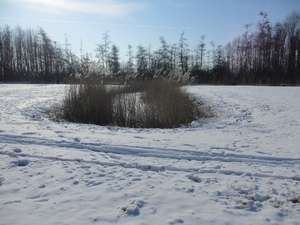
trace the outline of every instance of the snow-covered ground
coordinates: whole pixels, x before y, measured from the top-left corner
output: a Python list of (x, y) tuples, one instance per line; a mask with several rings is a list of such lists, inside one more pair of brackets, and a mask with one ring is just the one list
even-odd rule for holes
[(0, 224), (137, 224), (300, 224), (300, 87), (202, 86), (187, 87), (189, 91), (211, 103), (218, 112), (218, 117), (194, 122), (189, 127), (174, 129), (132, 129), (62, 122), (58, 123), (50, 120), (41, 113), (42, 109), (60, 101), (66, 90), (65, 85), (46, 85), (0, 84)]

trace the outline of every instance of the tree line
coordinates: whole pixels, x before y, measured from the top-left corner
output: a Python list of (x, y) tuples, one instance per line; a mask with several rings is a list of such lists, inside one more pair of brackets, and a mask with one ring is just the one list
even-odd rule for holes
[[(223, 73), (217, 73), (216, 74), (221, 83), (232, 83), (255, 84), (259, 83), (270, 84), (279, 84), (284, 83), (293, 84), (300, 83), (300, 13), (294, 12), (287, 16), (284, 22), (276, 22), (273, 26), (269, 21), (267, 13), (261, 12), (260, 15), (261, 19), (256, 26), (256, 31), (250, 33), (251, 24), (246, 24), (244, 34), (226, 45), (223, 49), (222, 59), (223, 63)], [(228, 77), (221, 75), (226, 74)]]
[(96, 44), (95, 52), (96, 60), (92, 59), (88, 53), (84, 54), (82, 50), (82, 43), (79, 57), (73, 53), (67, 37), (65, 37), (65, 43), (61, 44), (52, 40), (43, 28), (33, 29), (23, 29), (19, 26), (13, 29), (8, 26), (0, 27), (0, 81), (43, 82), (72, 82), (78, 80), (100, 80), (106, 82), (116, 82), (123, 83), (128, 80), (161, 78), (173, 80), (178, 82), (193, 83), (228, 84), (300, 84), (300, 12), (294, 12), (288, 15), (283, 22), (277, 22), (271, 25), (266, 12), (259, 13), (260, 19), (257, 24), (248, 24), (244, 25), (245, 30), (243, 34), (224, 46), (216, 45), (213, 41), (207, 44), (205, 35), (199, 36), (199, 43), (191, 48), (183, 31), (179, 37), (178, 43), (169, 44), (163, 36), (159, 37), (160, 47), (154, 51), (150, 43), (149, 46), (138, 45), (134, 52), (132, 45), (128, 45), (126, 63), (120, 63), (120, 51), (117, 45), (111, 42), (109, 32), (103, 33), (100, 44)]
[(64, 48), (57, 42), (53, 41), (41, 27), (36, 30), (30, 29), (23, 29), (19, 26), (12, 30), (9, 26), (0, 27), (0, 81), (13, 81), (50, 82), (56, 79), (62, 79), (75, 72), (79, 65), (77, 58), (72, 52), (66, 40), (66, 44)]

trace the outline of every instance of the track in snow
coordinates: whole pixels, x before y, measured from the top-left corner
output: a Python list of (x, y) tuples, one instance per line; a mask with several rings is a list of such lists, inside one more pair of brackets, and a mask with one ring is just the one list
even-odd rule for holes
[[(138, 158), (143, 157), (159, 158), (162, 165), (144, 164), (125, 162), (114, 157), (114, 162), (104, 161), (86, 160), (78, 158), (65, 158), (50, 156), (46, 156), (29, 154), (18, 152), (1, 151), (0, 155), (7, 155), (13, 157), (20, 157), (59, 161), (78, 162), (88, 164), (96, 164), (104, 166), (120, 166), (126, 168), (134, 168), (144, 170), (159, 171), (161, 172), (166, 170), (187, 172), (206, 173), (220, 173), (226, 175), (231, 175), (255, 177), (268, 177), (280, 179), (285, 179), (300, 180), (300, 175), (294, 175), (290, 176), (284, 175), (275, 175), (270, 173), (252, 172), (245, 171), (225, 170), (220, 168), (216, 169), (206, 169), (189, 166), (190, 161), (203, 161), (207, 162), (212, 161), (216, 163), (220, 162), (225, 163), (252, 163), (256, 165), (266, 165), (286, 167), (292, 168), (290, 167), (300, 166), (300, 158), (270, 157), (272, 156), (254, 156), (241, 154), (227, 153), (216, 153), (205, 151), (178, 150), (176, 149), (162, 149), (147, 147), (139, 148), (132, 146), (121, 146), (96, 143), (62, 142), (48, 139), (10, 135), (0, 135), (0, 142), (10, 144), (33, 145), (55, 147), (86, 152), (87, 155), (90, 152), (104, 153), (106, 154), (111, 153), (119, 155), (125, 155), (134, 157), (135, 160), (139, 161)], [(170, 159), (181, 160), (186, 160), (185, 165), (180, 167), (170, 166), (165, 166)], [(216, 147), (212, 147), (214, 150)]]

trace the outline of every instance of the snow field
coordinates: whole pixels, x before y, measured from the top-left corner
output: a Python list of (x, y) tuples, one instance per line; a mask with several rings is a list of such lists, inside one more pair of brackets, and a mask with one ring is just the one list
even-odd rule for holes
[(45, 224), (300, 224), (300, 203), (290, 201), (300, 198), (300, 157), (299, 153), (300, 119), (300, 88), (295, 87), (192, 86), (187, 89), (196, 96), (200, 96), (212, 104), (218, 113), (218, 117), (194, 122), (190, 126), (176, 129), (133, 129), (114, 127), (102, 127), (93, 125), (62, 122), (58, 123), (51, 121), (41, 113), (41, 109), (58, 102), (66, 91), (64, 85), (44, 85), (0, 84), (0, 224), (39, 224), (41, 220)]

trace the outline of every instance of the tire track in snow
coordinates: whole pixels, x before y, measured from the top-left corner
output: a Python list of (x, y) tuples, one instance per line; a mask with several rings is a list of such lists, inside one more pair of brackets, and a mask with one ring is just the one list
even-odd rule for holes
[(255, 172), (254, 173), (239, 171), (230, 170), (214, 169), (187, 168), (170, 166), (163, 166), (149, 165), (151, 164), (143, 165), (138, 163), (118, 162), (120, 163), (112, 162), (96, 161), (90, 160), (86, 160), (75, 158), (66, 158), (46, 156), (34, 155), (20, 153), (20, 154), (15, 153), (11, 152), (0, 152), (0, 155), (6, 155), (12, 157), (24, 157), (41, 159), (48, 160), (68, 162), (74, 162), (88, 164), (94, 164), (104, 166), (108, 166), (112, 167), (117, 166), (130, 169), (139, 169), (145, 171), (149, 171), (162, 172), (167, 170), (169, 171), (186, 172), (190, 172), (200, 174), (205, 174), (209, 173), (214, 174), (218, 173), (226, 175), (232, 175), (241, 176), (254, 177), (267, 178), (282, 179), (295, 180), (300, 181), (300, 176), (298, 175), (291, 176), (279, 175), (275, 175), (263, 173), (259, 173)]
[[(200, 161), (209, 161), (232, 162), (247, 162), (279, 165), (286, 164), (300, 164), (300, 158), (275, 157), (271, 156), (265, 156), (251, 155), (228, 153), (222, 153), (186, 150), (172, 149), (163, 149), (148, 147), (125, 146), (113, 145), (97, 143), (88, 143), (73, 141), (75, 142), (57, 141), (43, 138), (31, 137), (27, 137), (15, 135), (0, 135), (0, 142), (5, 143), (30, 145), (40, 145), (47, 146), (68, 148), (75, 149), (83, 151), (88, 151), (108, 153), (118, 154), (125, 155), (133, 155), (139, 157), (150, 157), (170, 159), (174, 159), (183, 160), (181, 159)], [(211, 149), (215, 149), (217, 147), (211, 147)], [(225, 150), (228, 148), (222, 148)]]
[[(171, 159), (184, 160), (226, 162), (224, 163), (236, 162), (253, 163), (263, 165), (271, 164), (289, 167), (293, 167), (300, 164), (300, 158), (289, 158), (279, 157), (242, 155), (230, 153), (217, 153), (186, 150), (170, 149), (163, 149), (147, 147), (122, 146), (97, 143), (84, 143), (76, 141), (72, 142), (62, 142), (49, 139), (34, 137), (29, 137), (18, 135), (0, 135), (0, 142), (3, 143), (30, 145), (36, 145), (56, 147), (67, 148), (74, 150), (117, 154), (122, 155), (129, 155), (135, 157), (149, 157), (165, 159), (166, 160)], [(187, 166), (176, 167), (172, 166), (162, 166), (125, 162), (110, 162), (104, 161), (86, 160), (75, 158), (64, 158), (47, 156), (33, 155), (21, 153), (0, 151), (0, 154), (4, 155), (8, 155), (12, 157), (25, 157), (59, 161), (79, 162), (82, 163), (96, 164), (104, 166), (120, 166), (126, 168), (132, 168), (144, 170), (149, 170), (158, 172), (167, 170), (171, 171), (175, 171), (199, 173), (220, 173), (226, 175), (232, 175), (254, 177), (269, 177), (279, 179), (287, 179), (300, 180), (300, 176), (296, 175), (288, 176), (279, 174), (277, 175), (268, 173), (236, 171), (235, 170), (215, 169), (191, 168)], [(211, 149), (215, 149), (217, 147), (211, 147)]]

